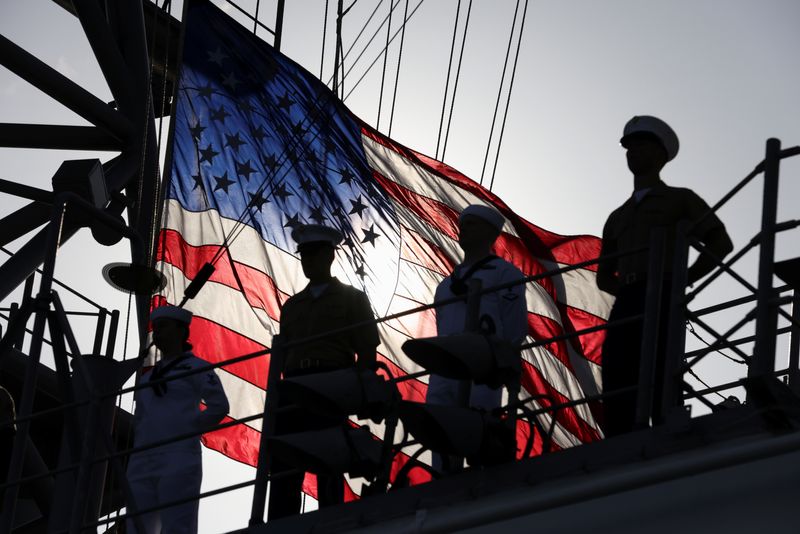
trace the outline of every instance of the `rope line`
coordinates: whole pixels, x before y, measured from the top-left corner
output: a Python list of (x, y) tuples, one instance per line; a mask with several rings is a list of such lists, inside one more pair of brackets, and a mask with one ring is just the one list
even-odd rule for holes
[(461, 0), (458, 0), (450, 52), (449, 57), (445, 88), (442, 105), (442, 109), (437, 137), (437, 143), (435, 153), (435, 159), (439, 160), (439, 150), (446, 108), (453, 58), (456, 41), (459, 17), (461, 4)]
[(392, 101), (388, 132), (388, 136), (391, 137), (395, 107), (397, 96), (397, 91), (399, 83), (400, 69), (402, 58), (402, 54), (404, 46), (404, 40), (406, 23), (408, 18), (408, 10), (409, 0), (405, 0), (405, 5), (404, 9), (403, 22), (401, 29), (401, 37), (400, 41), (397, 66)]
[(323, 77), (324, 60), (325, 54), (325, 50), (327, 35), (327, 31), (329, 12), (329, 0), (326, 0), (325, 5), (325, 10), (323, 20), (323, 29), (322, 42), (320, 64), (320, 70), (319, 79), (321, 80)]
[(500, 102), (510, 54), (517, 18), (520, 0), (516, 0), (516, 4), (510, 33), (499, 87), (496, 101), (489, 135), (479, 183), (483, 185), (484, 177), (490, 151), (491, 143), (494, 133)]
[(463, 57), (469, 26), (472, 4), (472, 0), (469, 1), (464, 30), (455, 78), (446, 131), (442, 150), (441, 159), (444, 160), (446, 151), (455, 103), (462, 64)]
[[(711, 344), (698, 333), (694, 327), (693, 323), (689, 319), (686, 322), (686, 328), (693, 336), (704, 344), (708, 347), (711, 347)], [(722, 356), (735, 363), (745, 365), (748, 363), (746, 361), (729, 355), (723, 352), (719, 349), (715, 349), (714, 351)]]
[(514, 82), (524, 29), (528, 5), (528, 0), (526, 0), (523, 10), (522, 20), (520, 26), (520, 32), (515, 55), (511, 78), (508, 91), (508, 97), (506, 103), (503, 119), (499, 136), (497, 150), (493, 167), (491, 179), (488, 191), (492, 191), (501, 147), (503, 139)]
[(376, 129), (379, 130), (380, 124), (382, 105), (388, 59), (389, 51), (389, 42), (391, 35), (392, 14), (394, 7), (390, 3), (390, 9), (388, 17), (388, 21), (386, 37), (386, 42), (383, 53), (384, 58), (379, 95), (378, 110), (376, 124)]

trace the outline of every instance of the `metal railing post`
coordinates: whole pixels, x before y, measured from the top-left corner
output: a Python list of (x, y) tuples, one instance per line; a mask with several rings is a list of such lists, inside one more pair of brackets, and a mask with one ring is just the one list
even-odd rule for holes
[(681, 371), (685, 352), (686, 331), (685, 324), (686, 288), (688, 280), (688, 254), (689, 242), (688, 233), (690, 226), (688, 222), (684, 221), (678, 224), (675, 241), (669, 300), (669, 318), (666, 327), (667, 337), (663, 367), (663, 388), (661, 398), (660, 413), (653, 413), (654, 421), (657, 417), (660, 422), (664, 421), (675, 408), (682, 406), (682, 375)]
[(777, 213), (779, 167), (781, 141), (771, 137), (766, 143), (762, 221), (760, 237), (760, 244), (757, 303), (756, 312), (756, 338), (753, 359), (748, 371), (748, 378), (771, 372), (774, 368), (775, 348), (775, 331), (777, 327), (777, 310), (772, 300), (777, 296), (773, 285), (775, 238), (775, 229)]
[(648, 426), (653, 404), (657, 355), (659, 348), (660, 329), (663, 292), (664, 260), (666, 237), (666, 230), (662, 227), (658, 227), (651, 230), (650, 241), (650, 248), (643, 327), (641, 350), (640, 354), (638, 388), (635, 424), (637, 428), (644, 428)]
[(267, 489), (270, 473), (270, 458), (268, 448), (268, 440), (273, 436), (276, 418), (276, 410), (278, 406), (278, 384), (280, 380), (280, 375), (284, 366), (285, 354), (280, 336), (276, 335), (273, 340), (271, 349), (266, 394), (262, 424), (253, 498), (249, 526), (263, 524), (266, 505)]

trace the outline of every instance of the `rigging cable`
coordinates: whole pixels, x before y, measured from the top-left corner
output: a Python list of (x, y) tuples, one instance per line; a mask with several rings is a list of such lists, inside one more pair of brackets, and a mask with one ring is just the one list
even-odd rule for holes
[(451, 123), (460, 75), (465, 45), (468, 32), (472, 4), (472, 0), (469, 1), (464, 31), (456, 74), (454, 84), (447, 125), (441, 157), (444, 160)]
[(455, 20), (448, 65), (445, 88), (443, 99), (439, 128), (437, 136), (437, 143), (435, 153), (435, 159), (439, 160), (439, 149), (444, 121), (450, 79), (452, 66), (453, 56), (456, 41), (459, 16), (461, 4), (461, 0), (458, 1)]
[[(382, 49), (378, 55), (367, 68), (363, 74), (350, 90), (344, 98), (343, 101), (346, 101), (353, 92), (357, 87), (364, 79), (372, 68), (377, 62), (380, 58), (382, 53)], [(406, 19), (406, 23), (411, 19), (416, 12), (421, 6), (425, 0), (420, 0), (412, 11)], [(398, 34), (400, 34), (403, 28), (399, 29), (401, 30), (397, 30), (390, 41), (390, 45), (394, 40)]]
[(520, 31), (512, 72), (504, 114), (499, 136), (497, 150), (493, 167), (491, 179), (488, 191), (492, 191), (496, 171), (506, 123), (515, 77), (524, 29), (528, 5), (528, 0), (525, 0), (520, 28)]
[(323, 27), (322, 46), (320, 64), (320, 70), (319, 79), (321, 80), (323, 77), (323, 70), (324, 64), (325, 48), (327, 36), (327, 31), (329, 8), (329, 0), (326, 0), (325, 5), (325, 11), (323, 19)]
[(483, 185), (484, 176), (489, 154), (500, 103), (511, 48), (514, 34), (520, 1), (521, 0), (517, 0), (516, 4), (510, 33), (499, 87), (495, 107), (487, 145), (486, 152), (481, 173), (479, 184)]
[(376, 124), (376, 129), (379, 130), (381, 115), (383, 95), (385, 83), (386, 69), (388, 60), (389, 46), (389, 42), (391, 35), (391, 30), (392, 14), (394, 7), (390, 2), (390, 8), (388, 18), (388, 22), (386, 38), (386, 44), (383, 52), (384, 60), (381, 78), (381, 84), (379, 94), (378, 110)]
[(403, 23), (401, 29), (401, 37), (400, 41), (397, 66), (392, 101), (389, 123), (388, 136), (391, 137), (394, 113), (397, 96), (397, 91), (399, 83), (400, 69), (404, 44), (405, 29), (408, 16), (408, 10), (409, 0), (405, 0)]
[[(357, 63), (366, 52), (369, 47), (378, 35), (383, 27), (389, 19), (393, 10), (396, 8), (400, 0), (392, 4), (390, 1), (391, 6), (390, 13), (387, 17), (385, 17), (354, 61), (353, 65), (345, 72), (343, 69), (342, 84), (346, 75), (349, 75)], [(382, 48), (378, 58), (383, 52), (384, 48)], [(344, 55), (349, 55), (349, 49), (347, 54)], [(351, 46), (350, 50), (352, 50), (353, 46)], [(341, 94), (344, 94), (343, 89)]]
[[(223, 241), (218, 247), (217, 251), (209, 262), (213, 265), (221, 258), (225, 251), (244, 230), (245, 225), (243, 221), (248, 215), (254, 201), (265, 192), (268, 186), (272, 184), (272, 188), (265, 198), (269, 198), (273, 195), (275, 188), (285, 180), (290, 171), (291, 166), (284, 169), (284, 165), (288, 159), (288, 149), (300, 145), (300, 138), (296, 135), (287, 144), (283, 151), (278, 157), (278, 161), (273, 175), (265, 177), (254, 194), (253, 198), (245, 207), (233, 226), (223, 237)], [(382, 56), (379, 54), (368, 67), (351, 89), (345, 99), (352, 93)], [(317, 120), (323, 106), (316, 106), (321, 100), (314, 102), (318, 114), (308, 116), (302, 124), (314, 124)], [(405, 21), (403, 27), (407, 24), (422, 5), (425, 0), (420, 0)], [(402, 30), (402, 28), (397, 30), (390, 41), (390, 45)], [(276, 176), (280, 170), (284, 172), (282, 176)]]
[(256, 0), (255, 14), (254, 19), (253, 34), (257, 36), (258, 21), (260, 5), (260, 0)]

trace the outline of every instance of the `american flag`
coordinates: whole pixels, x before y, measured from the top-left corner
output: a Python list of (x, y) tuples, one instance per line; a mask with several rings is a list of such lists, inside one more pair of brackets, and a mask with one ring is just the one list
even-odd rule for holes
[[(254, 36), (210, 3), (195, 1), (187, 11), (184, 51), (174, 113), (171, 177), (167, 184), (157, 260), (169, 283), (154, 300), (180, 303), (184, 290), (205, 262), (213, 261), (216, 271), (197, 297), (186, 306), (195, 314), (190, 337), (196, 355), (212, 363), (267, 348), (278, 331), (282, 303), (307, 285), (290, 234), (293, 227), (305, 222), (333, 225), (346, 236), (337, 256), (335, 274), (343, 281), (367, 292), (377, 318), (431, 303), (436, 285), (451, 272), (461, 254), (456, 239), (458, 213), (470, 203), (495, 206), (508, 219), (495, 251), (529, 276), (598, 256), (599, 239), (589, 236), (561, 236), (544, 230), (515, 215), (502, 200), (451, 167), (392, 141), (354, 116), (334, 94), (313, 75)], [(602, 332), (523, 351), (523, 394), (547, 395), (532, 407), (573, 400), (598, 391)], [(531, 342), (604, 323), (611, 303), (595, 286), (595, 271), (588, 267), (526, 285)], [(231, 403), (230, 421), (263, 411), (268, 364), (267, 356), (223, 367), (218, 372)], [(433, 310), (381, 323), (379, 357), (398, 376), (420, 370), (400, 349), (406, 339), (436, 335)], [(242, 462), (256, 464), (261, 422), (252, 421), (203, 436), (206, 445)], [(583, 405), (557, 411), (552, 446), (563, 449), (601, 437), (591, 406)], [(401, 393), (406, 400), (424, 401), (428, 378), (402, 382)], [(520, 423), (517, 436), (522, 445), (532, 430), (528, 424)], [(540, 452), (542, 436), (537, 436), (532, 454)], [(411, 449), (398, 457), (398, 466), (415, 450)]]

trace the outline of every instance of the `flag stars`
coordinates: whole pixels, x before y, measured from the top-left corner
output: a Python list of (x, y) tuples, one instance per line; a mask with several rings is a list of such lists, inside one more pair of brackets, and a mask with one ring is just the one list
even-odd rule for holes
[(262, 163), (265, 168), (268, 172), (272, 172), (278, 167), (278, 163), (277, 159), (274, 154), (270, 154), (262, 157)]
[(220, 153), (214, 150), (210, 143), (207, 147), (200, 149), (200, 162), (208, 162), (209, 164), (213, 164), (213, 158)]
[(338, 184), (345, 184), (350, 185), (355, 178), (355, 176), (349, 168), (340, 169), (341, 178)]
[(251, 167), (250, 160), (245, 161), (247, 162), (242, 163), (235, 161), (236, 172), (238, 176), (243, 176), (246, 180), (250, 181), (250, 174), (256, 172), (255, 168)]
[(229, 56), (223, 52), (219, 46), (212, 52), (208, 52), (208, 57), (210, 62), (214, 63), (221, 67), (225, 58), (226, 60)]
[(189, 127), (189, 131), (194, 139), (199, 141), (202, 133), (205, 129), (198, 120), (195, 124)]
[(241, 145), (246, 144), (246, 142), (242, 140), (238, 132), (233, 135), (226, 134), (226, 146), (230, 147), (235, 151), (237, 151)]
[(300, 186), (303, 191), (310, 195), (314, 190), (312, 182), (307, 178), (301, 176), (300, 181)]
[(284, 183), (280, 183), (274, 187), (273, 192), (273, 196), (280, 199), (281, 201), (285, 201), (289, 197), (294, 195), (286, 189), (286, 185)]
[(193, 191), (199, 188), (202, 190), (204, 189), (204, 185), (201, 173), (199, 171), (198, 174), (192, 176), (194, 183), (192, 190)]
[(225, 110), (224, 106), (220, 105), (219, 109), (212, 109), (212, 113), (210, 115), (211, 119), (219, 122), (224, 123), (225, 119), (231, 115)]
[(361, 216), (362, 212), (369, 207), (363, 203), (361, 194), (356, 200), (350, 200), (351, 205), (351, 209), (349, 212), (350, 215), (355, 214)]
[(235, 183), (233, 180), (228, 179), (228, 175), (227, 171), (221, 176), (213, 176), (217, 184), (214, 190), (215, 192), (222, 189), (224, 193), (228, 194), (228, 189), (231, 185)]
[(213, 95), (214, 90), (209, 83), (197, 89), (199, 96), (209, 98)]
[(291, 107), (295, 102), (289, 96), (288, 91), (278, 99), (276, 105), (281, 109), (285, 109), (286, 111), (290, 111)]
[(261, 125), (260, 124), (257, 128), (253, 129), (252, 133), (252, 137), (258, 141), (259, 142), (261, 142), (264, 138), (268, 137), (268, 134), (266, 133)]
[(313, 150), (309, 150), (305, 155), (305, 157), (307, 164), (312, 165), (317, 165), (322, 162), (321, 161), (319, 157)]
[(292, 123), (291, 130), (292, 135), (298, 137), (302, 137), (307, 131), (303, 124), (303, 121), (299, 121), (296, 123)]
[(237, 86), (243, 83), (236, 77), (234, 72), (230, 72), (229, 74), (224, 77), (222, 83), (231, 89), (231, 91), (235, 91)]
[(284, 224), (284, 228), (290, 228), (295, 229), (303, 224), (299, 217), (299, 213), (295, 213), (297, 214), (287, 217), (286, 223)]
[(380, 235), (374, 231), (374, 224), (368, 229), (362, 228), (365, 234), (365, 235), (361, 242), (364, 243), (369, 243), (375, 246), (375, 241)]
[(366, 276), (365, 268), (364, 263), (358, 263), (358, 264), (355, 270), (355, 274), (356, 274), (363, 280)]
[(258, 211), (261, 211), (264, 205), (265, 204), (270, 202), (262, 192), (258, 191), (254, 193), (249, 193), (251, 198), (250, 197), (249, 205), (253, 207)]
[(321, 207), (313, 207), (311, 210), (310, 219), (313, 220), (319, 224), (323, 224), (326, 220)]

